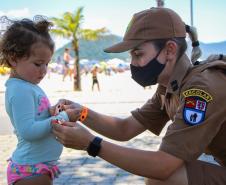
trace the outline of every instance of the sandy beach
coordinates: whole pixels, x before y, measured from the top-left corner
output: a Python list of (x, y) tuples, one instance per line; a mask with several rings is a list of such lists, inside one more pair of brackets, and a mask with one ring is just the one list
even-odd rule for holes
[[(92, 79), (90, 74), (86, 75), (82, 75), (82, 91), (78, 92), (72, 91), (73, 87), (73, 82), (67, 77), (63, 83), (62, 76), (57, 74), (52, 73), (48, 79), (48, 75), (40, 84), (41, 86), (48, 96), (52, 104), (56, 103), (61, 98), (67, 98), (85, 105), (94, 110), (110, 115), (124, 117), (129, 115), (131, 110), (141, 106), (145, 101), (151, 97), (154, 92), (155, 87), (145, 90), (133, 81), (130, 76), (130, 72), (129, 71), (122, 73), (114, 74), (111, 76), (106, 76), (103, 74), (99, 74), (98, 77), (101, 91), (99, 93), (95, 87), (93, 92), (91, 89)], [(90, 185), (98, 184), (99, 185), (109, 185), (114, 184), (118, 185), (143, 184), (143, 178), (138, 176), (133, 175), (110, 164), (98, 158), (91, 158), (85, 152), (68, 149), (65, 148), (60, 160), (60, 166), (62, 173), (61, 177), (54, 181), (54, 185), (61, 185), (66, 184), (75, 185), (79, 184)], [(4, 94), (5, 88), (4, 84), (8, 77), (6, 76), (0, 76), (0, 118), (1, 122), (0, 131), (0, 141), (1, 139), (0, 148), (0, 185), (6, 185), (6, 167), (7, 163), (6, 161), (10, 156), (16, 145), (16, 139), (13, 134), (13, 130), (4, 108)], [(144, 149), (150, 148), (156, 151), (161, 140), (161, 137), (157, 137), (147, 132), (146, 132), (128, 142), (119, 144)]]
[[(101, 91), (99, 93), (96, 88), (92, 93), (91, 87), (92, 81), (91, 75), (82, 75), (82, 91), (78, 92), (72, 91), (74, 83), (67, 78), (63, 83), (62, 76), (57, 74), (51, 74), (50, 78), (46, 77), (40, 84), (41, 86), (48, 96), (52, 104), (56, 103), (61, 98), (66, 98), (80, 103), (94, 110), (105, 114), (122, 117), (130, 116), (130, 111), (143, 105), (153, 94), (155, 92), (156, 86), (154, 86), (150, 89), (144, 89), (138, 85), (131, 79), (129, 70), (127, 72), (115, 74), (111, 76), (106, 76), (103, 74), (99, 74), (99, 79)], [(144, 179), (142, 177), (131, 174), (98, 158), (93, 158), (87, 155), (85, 151), (80, 151), (64, 148), (59, 163), (60, 168), (62, 172), (61, 176), (54, 181), (54, 185), (140, 185), (144, 184)], [(4, 108), (4, 94), (5, 88), (4, 84), (7, 79), (7, 76), (0, 76), (0, 121), (1, 119), (0, 134), (0, 185), (6, 185), (6, 172), (7, 160), (10, 156), (16, 145), (16, 138), (13, 134), (13, 130)], [(166, 129), (160, 134), (160, 138), (146, 131), (128, 142), (121, 143), (104, 138), (112, 142), (129, 147), (146, 150), (157, 150), (161, 141), (161, 139)], [(214, 163), (212, 156), (202, 155), (200, 159)]]

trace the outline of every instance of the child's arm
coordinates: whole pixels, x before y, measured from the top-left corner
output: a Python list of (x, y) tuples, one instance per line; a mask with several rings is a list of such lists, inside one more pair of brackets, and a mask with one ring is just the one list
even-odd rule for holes
[[(29, 91), (23, 91), (23, 94), (22, 92), (18, 92), (11, 98), (12, 112), (13, 118), (12, 118), (14, 122), (16, 131), (19, 135), (21, 137), (25, 139), (30, 141), (37, 140), (46, 136), (50, 133), (52, 128), (51, 124), (51, 120), (55, 119), (68, 121), (69, 120), (67, 115), (65, 111), (61, 112), (59, 115), (50, 117), (47, 119), (39, 121), (36, 121), (35, 118), (37, 112), (35, 112), (35, 99), (31, 92)], [(22, 90), (17, 90), (20, 91)]]

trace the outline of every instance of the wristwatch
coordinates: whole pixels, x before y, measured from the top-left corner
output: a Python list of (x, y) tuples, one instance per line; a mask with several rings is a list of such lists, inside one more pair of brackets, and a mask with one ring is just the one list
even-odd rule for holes
[(87, 151), (90, 156), (96, 157), (98, 155), (101, 148), (101, 146), (102, 138), (96, 136), (90, 143), (87, 149)]

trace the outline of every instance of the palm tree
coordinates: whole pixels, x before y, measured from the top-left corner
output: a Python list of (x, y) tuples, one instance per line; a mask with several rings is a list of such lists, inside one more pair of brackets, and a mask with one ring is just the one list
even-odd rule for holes
[(53, 34), (61, 36), (65, 38), (69, 38), (71, 41), (73, 50), (75, 53), (74, 72), (75, 70), (74, 79), (74, 90), (76, 91), (80, 91), (81, 89), (80, 64), (79, 66), (79, 39), (81, 38), (89, 40), (95, 40), (97, 39), (105, 33), (107, 32), (106, 28), (102, 28), (94, 30), (90, 29), (82, 29), (81, 27), (84, 17), (82, 13), (83, 9), (83, 7), (79, 7), (74, 13), (69, 12), (65, 12), (62, 17), (63, 18), (55, 18), (57, 17), (51, 18), (51, 19), (54, 25), (53, 29), (50, 30)]

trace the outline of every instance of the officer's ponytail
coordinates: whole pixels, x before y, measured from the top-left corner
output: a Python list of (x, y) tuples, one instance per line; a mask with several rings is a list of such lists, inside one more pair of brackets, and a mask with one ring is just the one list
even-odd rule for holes
[(201, 50), (199, 46), (198, 36), (197, 33), (196, 28), (192, 26), (186, 25), (185, 28), (186, 28), (186, 32), (187, 32), (192, 43), (192, 48), (193, 46), (191, 56), (191, 62), (194, 64), (198, 59), (201, 55), (202, 54)]

